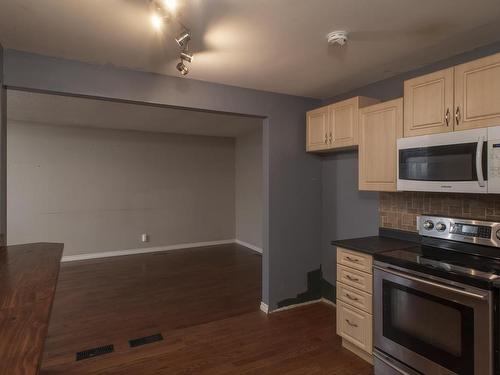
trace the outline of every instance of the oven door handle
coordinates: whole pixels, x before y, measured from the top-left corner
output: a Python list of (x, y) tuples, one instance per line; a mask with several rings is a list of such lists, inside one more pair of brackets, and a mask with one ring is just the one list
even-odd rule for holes
[(482, 136), (478, 138), (478, 139), (476, 151), (476, 169), (479, 187), (485, 187), (485, 182), (483, 173), (482, 162), (482, 158), (484, 141), (484, 137)]
[(475, 293), (465, 290), (446, 285), (424, 279), (402, 272), (393, 270), (394, 269), (385, 268), (374, 265), (373, 267), (380, 270), (394, 275), (403, 278), (420, 283), (441, 289), (449, 291), (469, 297), (480, 300), (484, 300), (488, 299), (488, 295), (483, 295)]

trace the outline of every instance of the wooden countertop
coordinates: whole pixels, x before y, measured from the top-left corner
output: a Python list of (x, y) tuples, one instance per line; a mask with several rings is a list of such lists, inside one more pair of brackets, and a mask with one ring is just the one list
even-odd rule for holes
[(51, 243), (33, 243), (0, 248), (0, 375), (26, 375), (37, 374), (42, 357), (45, 338), (47, 332), (53, 300), (56, 288), (63, 248), (63, 244)]

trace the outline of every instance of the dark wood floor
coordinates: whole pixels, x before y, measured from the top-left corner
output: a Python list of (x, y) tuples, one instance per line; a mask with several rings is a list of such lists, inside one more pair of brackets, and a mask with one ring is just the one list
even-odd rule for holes
[[(364, 375), (373, 373), (370, 366), (341, 347), (339, 338), (335, 334), (334, 309), (322, 303), (273, 314), (267, 316), (259, 310), (261, 286), (261, 256), (236, 244), (217, 247), (132, 256), (63, 264), (53, 310), (42, 368), (42, 375), (69, 374), (324, 374)], [(115, 353), (75, 362), (75, 352), (106, 344), (115, 344)], [(134, 348), (128, 347), (128, 340), (161, 332), (163, 341)]]

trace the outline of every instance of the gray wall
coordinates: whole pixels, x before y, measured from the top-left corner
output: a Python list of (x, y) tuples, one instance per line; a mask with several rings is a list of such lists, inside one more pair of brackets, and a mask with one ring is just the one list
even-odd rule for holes
[(243, 135), (236, 138), (235, 153), (236, 176), (235, 183), (235, 193), (236, 239), (262, 249), (263, 213), (262, 148), (262, 129), (259, 129)]
[(376, 235), (378, 231), (378, 193), (372, 192), (359, 192), (358, 187), (358, 164), (357, 151), (345, 151), (322, 157), (322, 195), (323, 199), (322, 216), (322, 260), (323, 278), (335, 286), (336, 274), (336, 255), (335, 248), (329, 244), (334, 239), (342, 239)]
[(277, 306), (277, 302), (296, 295), (307, 288), (307, 272), (320, 268), (321, 259), (321, 159), (304, 153), (305, 137), (305, 112), (319, 105), (320, 101), (187, 79), (97, 65), (55, 58), (6, 49), (4, 69), (6, 86), (19, 88), (142, 102), (205, 110), (219, 111), (265, 117), (263, 131), (264, 230), (263, 235), (263, 301), (273, 309)]
[[(221, 240), (235, 239), (235, 177), (234, 138), (188, 136), (158, 133), (30, 124), (8, 121), (8, 221), (9, 244), (37, 242), (65, 242), (64, 256), (71, 255)], [(150, 242), (141, 243), (141, 233), (150, 234)]]
[(380, 81), (376, 82), (324, 100), (322, 104), (328, 104), (358, 95), (373, 97), (385, 101), (401, 97), (403, 97), (403, 84), (405, 80), (436, 71), (447, 68), (476, 59), (500, 52), (500, 41), (495, 43), (480, 47), (472, 50), (440, 61), (432, 64), (426, 65), (414, 70)]
[[(322, 259), (323, 277), (331, 283), (335, 285), (336, 271), (335, 247), (327, 244), (333, 239), (351, 238), (376, 234), (378, 225), (378, 193), (358, 192), (357, 167), (357, 150), (345, 153), (333, 154), (322, 158), (323, 198), (322, 218)], [(365, 86), (323, 101), (324, 105), (355, 96), (359, 95), (373, 97), (385, 101), (403, 96), (403, 86), (404, 80), (425, 74), (496, 53), (500, 51), (500, 42), (482, 47), (394, 77)]]

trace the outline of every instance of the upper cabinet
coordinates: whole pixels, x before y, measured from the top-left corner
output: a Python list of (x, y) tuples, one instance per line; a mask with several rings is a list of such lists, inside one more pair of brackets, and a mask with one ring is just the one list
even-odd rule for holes
[(393, 100), (374, 105), (361, 109), (359, 123), (359, 190), (384, 191), (397, 191), (397, 139), (402, 137), (403, 131), (403, 98)]
[(330, 129), (329, 120), (329, 107), (322, 107), (317, 109), (307, 112), (307, 132), (306, 137), (307, 151), (315, 151), (327, 149), (329, 140), (328, 137)]
[(454, 75), (453, 68), (449, 68), (423, 76), (408, 80), (404, 82), (404, 136), (408, 137), (429, 134), (453, 131), (453, 91), (454, 83), (453, 79)]
[(455, 130), (461, 130), (496, 125), (500, 125), (500, 54), (490, 56), (460, 65), (455, 67)]
[(307, 127), (306, 150), (314, 152), (331, 150), (356, 146), (358, 145), (358, 131), (359, 109), (373, 104), (378, 102), (378, 100), (365, 97), (356, 97), (339, 102), (307, 112)]
[(405, 81), (404, 86), (404, 136), (406, 137), (493, 126), (500, 124), (500, 53), (419, 77)]

